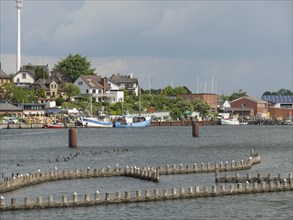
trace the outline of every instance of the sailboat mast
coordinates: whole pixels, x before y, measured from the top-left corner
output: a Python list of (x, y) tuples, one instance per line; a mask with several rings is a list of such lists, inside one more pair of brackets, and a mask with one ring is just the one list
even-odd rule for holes
[(139, 86), (139, 117), (141, 114), (141, 89)]

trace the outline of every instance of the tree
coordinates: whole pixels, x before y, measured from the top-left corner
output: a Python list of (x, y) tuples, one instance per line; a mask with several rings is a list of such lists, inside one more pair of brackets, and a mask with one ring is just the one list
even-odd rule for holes
[(8, 83), (3, 83), (5, 84), (1, 85), (0, 89), (0, 93), (2, 94), (3, 99), (7, 99), (8, 100), (12, 98), (15, 90), (15, 86), (14, 83), (10, 82)]
[(49, 75), (49, 74), (48, 72), (43, 69), (45, 68), (37, 67), (36, 66), (35, 73), (35, 80), (42, 79), (48, 79)]
[(56, 72), (54, 71), (59, 70), (67, 76), (72, 83), (81, 75), (95, 75), (94, 71), (96, 70), (91, 68), (91, 64), (87, 59), (87, 58), (77, 54), (74, 55), (70, 54), (65, 59), (61, 59), (57, 64), (55, 64), (52, 70), (52, 72)]
[(191, 102), (192, 106), (194, 111), (199, 113), (199, 115), (203, 118), (204, 118), (209, 114), (210, 108), (210, 107), (206, 102), (199, 99), (197, 99), (192, 101)]
[(71, 83), (69, 83), (65, 85), (63, 89), (65, 90), (63, 91), (67, 94), (69, 101), (71, 97), (76, 96), (80, 94), (80, 90), (79, 87)]
[(57, 106), (61, 106), (65, 101), (62, 97), (59, 97), (55, 99), (56, 104)]
[(284, 96), (289, 95), (289, 96), (293, 95), (293, 92), (291, 90), (282, 88), (283, 89), (280, 89), (276, 92), (267, 91), (263, 93), (263, 97), (265, 95), (280, 95)]
[(243, 97), (247, 96), (247, 93), (241, 89), (237, 92), (233, 92), (229, 97), (229, 101), (230, 101)]

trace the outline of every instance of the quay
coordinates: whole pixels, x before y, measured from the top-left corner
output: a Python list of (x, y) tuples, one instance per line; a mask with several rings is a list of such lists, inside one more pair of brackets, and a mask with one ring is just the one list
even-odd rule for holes
[(223, 163), (216, 163), (213, 167), (208, 162), (206, 166), (203, 162), (198, 167), (196, 163), (191, 166), (185, 165), (181, 164), (177, 167), (175, 163), (171, 168), (168, 164), (165, 168), (163, 167), (147, 167), (141, 168), (134, 166), (127, 166), (123, 169), (118, 166), (112, 169), (109, 165), (107, 168), (96, 169), (92, 169), (89, 167), (86, 169), (64, 170), (60, 170), (56, 169), (53, 171), (47, 172), (43, 172), (39, 171), (35, 173), (25, 174), (27, 175), (20, 174), (12, 175), (11, 178), (7, 178), (0, 182), (0, 193), (12, 191), (24, 187), (34, 185), (46, 182), (70, 179), (86, 178), (109, 177), (120, 176), (124, 176), (131, 177), (151, 181), (158, 182), (160, 178), (160, 175), (169, 175), (182, 174), (199, 173), (222, 172), (241, 170), (250, 169), (254, 165), (260, 163), (260, 154), (254, 154), (252, 149), (251, 156), (246, 161), (242, 160), (238, 162), (233, 161), (230, 163), (227, 162)]
[(26, 210), (37, 209), (55, 208), (78, 207), (90, 206), (105, 205), (129, 203), (147, 202), (154, 201), (164, 201), (180, 199), (192, 199), (208, 197), (227, 196), (247, 194), (265, 193), (272, 192), (289, 191), (293, 190), (293, 182), (291, 181), (289, 185), (286, 181), (281, 184), (278, 180), (277, 182), (271, 182), (267, 185), (264, 181), (260, 184), (254, 183), (252, 184), (248, 183), (243, 186), (242, 183), (230, 184), (229, 188), (226, 191), (225, 185), (221, 185), (218, 190), (216, 185), (211, 186), (211, 190), (208, 186), (204, 186), (202, 191), (199, 186), (189, 186), (186, 192), (184, 187), (180, 187), (178, 193), (176, 187), (172, 188), (170, 194), (168, 189), (164, 188), (161, 194), (158, 189), (154, 189), (152, 194), (150, 189), (145, 189), (143, 195), (141, 190), (136, 190), (135, 195), (131, 195), (130, 191), (125, 192), (124, 195), (120, 192), (116, 192), (116, 194), (112, 195), (106, 191), (104, 199), (101, 199), (98, 191), (92, 196), (88, 193), (84, 194), (83, 199), (79, 198), (76, 192), (72, 194), (72, 200), (69, 200), (66, 194), (61, 195), (61, 201), (54, 201), (53, 195), (49, 195), (46, 201), (44, 200), (42, 196), (38, 196), (32, 203), (29, 197), (25, 197), (22, 204), (18, 204), (15, 198), (11, 198), (11, 202), (7, 205), (3, 196), (0, 197), (0, 211)]

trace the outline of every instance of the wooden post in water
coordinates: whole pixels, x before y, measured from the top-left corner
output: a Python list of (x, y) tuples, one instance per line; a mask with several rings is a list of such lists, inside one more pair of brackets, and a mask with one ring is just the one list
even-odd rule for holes
[(74, 148), (77, 147), (77, 138), (78, 140), (77, 135), (77, 129), (75, 128), (70, 128), (69, 131), (68, 136), (68, 140), (69, 146), (70, 148)]
[(199, 123), (194, 121), (192, 121), (192, 136), (195, 137), (199, 137)]

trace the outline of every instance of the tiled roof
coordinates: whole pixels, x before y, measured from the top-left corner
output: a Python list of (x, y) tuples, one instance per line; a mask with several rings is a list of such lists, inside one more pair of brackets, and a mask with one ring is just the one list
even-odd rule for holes
[(88, 84), (90, 88), (94, 88), (95, 89), (99, 88), (103, 88), (103, 87), (100, 82), (101, 82), (101, 77), (96, 75), (81, 75), (80, 77)]
[(125, 83), (136, 83), (138, 82), (137, 78), (132, 78), (128, 75), (122, 75), (118, 74), (118, 75), (113, 74), (110, 78), (111, 81), (118, 84)]
[(10, 78), (0, 67), (0, 78), (3, 79), (9, 79)]
[(245, 97), (241, 97), (237, 99), (231, 101), (231, 103), (245, 98), (246, 99), (248, 99), (255, 102), (260, 103), (266, 103), (268, 102), (264, 100), (257, 97), (247, 96), (243, 96)]
[(17, 107), (9, 103), (0, 103), (0, 111), (22, 111), (23, 109), (19, 107)]
[(285, 104), (293, 103), (293, 96), (289, 96), (273, 95), (266, 95), (262, 96), (262, 99), (272, 103), (287, 103)]

